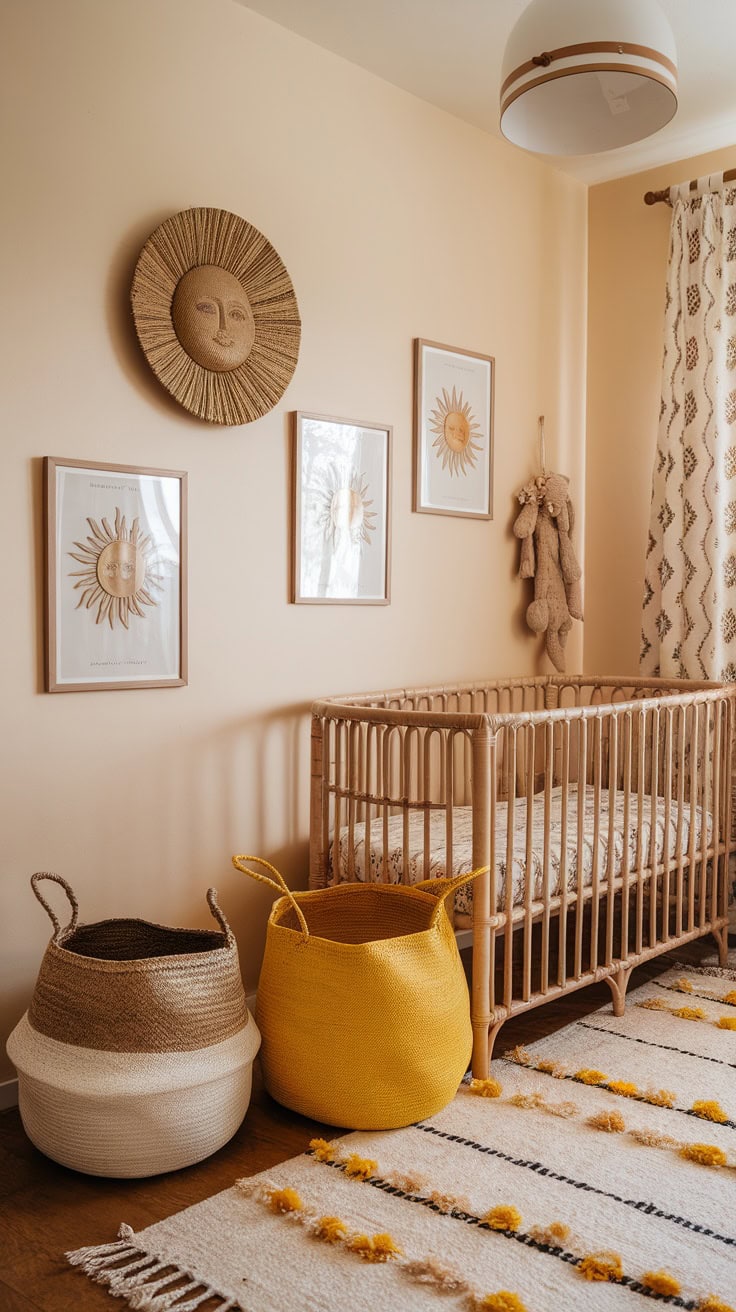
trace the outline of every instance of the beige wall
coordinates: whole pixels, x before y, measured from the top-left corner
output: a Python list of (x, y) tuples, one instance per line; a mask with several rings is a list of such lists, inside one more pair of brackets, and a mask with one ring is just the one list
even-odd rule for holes
[[(308, 741), (305, 710), (315, 696), (336, 691), (533, 670), (544, 663), (523, 622), (525, 597), (517, 577), (517, 545), (508, 532), (517, 488), (535, 471), (537, 414), (546, 412), (550, 463), (565, 469), (582, 512), (586, 269), (586, 198), (583, 186), (225, 0), (13, 0), (5, 7), (2, 52), (4, 323), (2, 554), (3, 637), (0, 916), (3, 1034), (25, 1008), (50, 926), (27, 885), (32, 870), (56, 869), (74, 883), (85, 919), (128, 913), (175, 923), (206, 923), (204, 889), (215, 882), (238, 935), (246, 983), (255, 986), (268, 899), (229, 867), (234, 850), (269, 854), (298, 883), (306, 879)], [(48, 455), (186, 469), (190, 480), (190, 684), (185, 689), (51, 695), (42, 693), (40, 457)], [(284, 399), (270, 415), (247, 427), (217, 430), (191, 419), (161, 390), (137, 349), (127, 307), (131, 274), (141, 245), (160, 220), (192, 204), (232, 209), (264, 231), (286, 262), (298, 294), (304, 327), (300, 363)], [(288, 605), (288, 413), (298, 408), (394, 424), (392, 603), (388, 608)], [(416, 335), (496, 355), (495, 521), (489, 523), (411, 514), (411, 357)], [(582, 659), (578, 625), (570, 644), (570, 669)]]
[(663, 203), (649, 207), (642, 200), (647, 191), (736, 166), (735, 146), (593, 187), (589, 190), (589, 277), (588, 396), (586, 450), (586, 579), (585, 670), (603, 673), (632, 673), (638, 670), (644, 567), (659, 406), (666, 277), (671, 209)]

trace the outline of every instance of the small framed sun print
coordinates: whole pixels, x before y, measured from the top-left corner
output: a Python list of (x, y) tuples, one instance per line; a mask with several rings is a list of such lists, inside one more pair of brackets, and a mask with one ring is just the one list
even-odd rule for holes
[(50, 692), (82, 691), (180, 686), (187, 684), (186, 508), (187, 475), (182, 472), (47, 457), (44, 461), (44, 492), (46, 531), (46, 689)]
[(493, 517), (492, 483), (493, 457), (494, 358), (422, 339), (415, 339), (414, 444), (414, 510), (421, 512), (489, 519)]
[(301, 603), (356, 603), (384, 605), (390, 601), (390, 506), (391, 426), (360, 422), (300, 412), (294, 415), (292, 602)]

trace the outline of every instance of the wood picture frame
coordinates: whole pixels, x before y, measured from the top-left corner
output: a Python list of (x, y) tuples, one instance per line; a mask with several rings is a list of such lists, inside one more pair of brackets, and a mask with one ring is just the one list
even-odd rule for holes
[(292, 602), (303, 604), (352, 604), (387, 605), (390, 601), (391, 487), (392, 426), (295, 411), (293, 421)]
[(44, 508), (46, 551), (46, 611), (45, 616), (46, 690), (51, 693), (182, 686), (187, 684), (187, 474), (181, 471), (48, 457), (44, 458)]
[(489, 520), (493, 518), (493, 423), (495, 380), (495, 357), (453, 347), (425, 339), (414, 339), (414, 511)]

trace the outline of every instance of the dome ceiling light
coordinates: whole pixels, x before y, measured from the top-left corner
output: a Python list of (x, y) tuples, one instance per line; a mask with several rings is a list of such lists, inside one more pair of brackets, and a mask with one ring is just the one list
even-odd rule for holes
[(670, 121), (677, 109), (677, 54), (671, 27), (656, 0), (532, 0), (512, 30), (504, 55), (500, 98), (502, 134), (512, 143), (530, 151), (561, 156), (591, 154), (628, 145), (656, 132)]

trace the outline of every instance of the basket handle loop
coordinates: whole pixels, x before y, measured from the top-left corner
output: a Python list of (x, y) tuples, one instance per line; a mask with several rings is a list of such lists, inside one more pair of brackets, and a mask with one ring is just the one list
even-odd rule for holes
[[(73, 932), (77, 925), (78, 917), (78, 903), (74, 893), (67, 881), (57, 874), (52, 872), (36, 872), (31, 877), (31, 886), (34, 894), (49, 916), (54, 927), (53, 941), (58, 941), (62, 933), (64, 937)], [(38, 887), (40, 880), (49, 880), (58, 884), (64, 889), (70, 904), (72, 913), (69, 921), (63, 932), (58, 917)]]
[(490, 866), (487, 865), (451, 878), (444, 877), (421, 881), (414, 885), (415, 888), (436, 896), (438, 900), (436, 914), (438, 914), (445, 900), (450, 893), (479, 876), (486, 873), (490, 870)]
[(207, 891), (207, 900), (211, 913), (219, 924), (226, 938), (228, 947), (234, 943), (234, 936), (224, 913), (218, 904), (217, 899), (218, 894), (216, 888), (210, 887)]
[[(236, 855), (232, 857), (232, 862), (235, 868), (251, 877), (272, 887), (281, 895), (285, 895), (290, 902), (297, 916), (301, 927), (303, 940), (306, 944), (309, 938), (309, 931), (306, 919), (293, 893), (289, 888), (280, 872), (270, 863), (264, 859), (253, 855)], [(255, 871), (246, 866), (244, 862), (254, 862), (271, 872), (275, 879)]]

